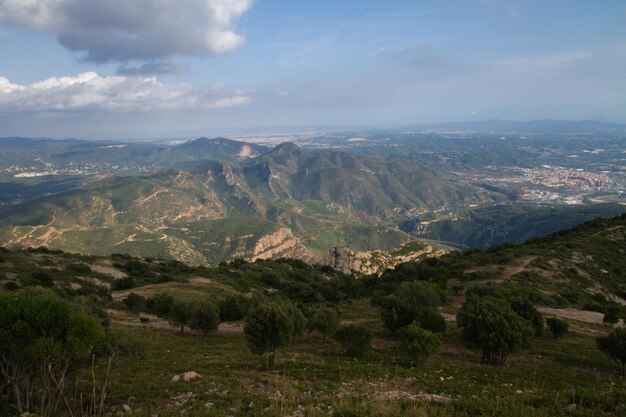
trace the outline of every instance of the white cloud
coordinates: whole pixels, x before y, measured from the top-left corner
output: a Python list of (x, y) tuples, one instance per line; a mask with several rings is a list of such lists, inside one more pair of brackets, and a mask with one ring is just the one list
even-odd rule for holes
[(251, 7), (253, 0), (101, 0), (94, 1), (77, 0), (0, 0), (0, 19), (9, 25), (35, 31), (48, 33), (56, 37), (61, 45), (73, 51), (85, 52), (85, 59), (96, 62), (165, 59), (175, 55), (190, 55), (221, 54), (231, 52), (244, 44), (246, 38), (234, 28), (235, 21)]
[(189, 84), (165, 84), (152, 77), (99, 76), (96, 72), (87, 72), (73, 76), (49, 78), (26, 86), (12, 83), (6, 78), (0, 76), (0, 111), (65, 111), (84, 110), (137, 111), (160, 109), (214, 109), (238, 106), (251, 102), (251, 98), (240, 91), (229, 91), (221, 85), (202, 91), (197, 91)]

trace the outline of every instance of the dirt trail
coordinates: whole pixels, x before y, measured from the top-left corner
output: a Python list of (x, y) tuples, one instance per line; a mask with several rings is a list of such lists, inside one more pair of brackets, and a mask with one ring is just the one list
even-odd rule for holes
[(521, 263), (514, 267), (506, 269), (503, 273), (501, 277), (502, 281), (510, 278), (514, 275), (518, 273), (523, 272), (529, 264), (537, 258), (537, 256), (529, 256), (521, 259)]

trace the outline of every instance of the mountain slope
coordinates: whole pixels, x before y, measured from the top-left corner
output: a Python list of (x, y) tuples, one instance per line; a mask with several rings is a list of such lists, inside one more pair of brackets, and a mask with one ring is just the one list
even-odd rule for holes
[[(462, 304), (464, 291), (479, 286), (489, 285), (493, 287), (502, 286), (527, 295), (536, 303), (551, 307), (572, 307), (603, 312), (611, 305), (623, 309), (626, 315), (626, 213), (610, 219), (598, 219), (542, 237), (530, 240), (521, 245), (505, 244), (492, 247), (485, 251), (471, 250), (464, 252), (454, 252), (439, 258), (435, 261), (427, 261), (429, 273), (448, 277)], [(386, 273), (392, 280), (395, 274), (410, 274), (415, 265), (407, 264)]]
[(626, 212), (626, 206), (615, 203), (574, 206), (558, 206), (504, 205), (457, 210), (453, 215), (420, 217), (406, 221), (399, 225), (402, 230), (418, 238), (432, 239), (451, 243), (459, 246), (483, 249), (505, 242), (518, 243), (559, 230), (568, 228), (580, 223), (599, 217), (611, 217)]
[[(318, 259), (334, 246), (346, 246), (354, 250), (389, 250), (409, 240), (409, 236), (394, 227), (394, 222), (414, 212), (444, 205), (464, 204), (501, 199), (500, 195), (472, 186), (461, 187), (436, 172), (399, 160), (374, 158), (335, 152), (308, 152), (290, 143), (279, 146), (268, 153), (241, 163), (210, 161), (191, 163), (186, 171), (171, 170), (149, 176), (112, 178), (94, 182), (79, 189), (5, 208), (0, 213), (0, 241), (7, 245), (36, 246), (42, 245), (85, 253), (128, 252), (136, 255), (170, 257), (194, 263), (212, 263), (235, 257), (262, 257), (291, 256), (306, 259)], [(190, 145), (204, 146), (204, 140)]]

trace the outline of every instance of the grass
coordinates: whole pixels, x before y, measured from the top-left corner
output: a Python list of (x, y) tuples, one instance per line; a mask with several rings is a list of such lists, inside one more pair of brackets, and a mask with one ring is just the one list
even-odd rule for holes
[[(248, 351), (242, 333), (219, 333), (204, 337), (162, 329), (116, 327), (123, 335), (137, 339), (144, 345), (144, 358), (118, 358), (114, 365), (109, 405), (129, 404), (136, 416), (160, 415), (261, 416), (321, 415), (350, 416), (540, 416), (566, 415), (588, 416), (625, 415), (626, 384), (614, 375), (611, 362), (596, 349), (594, 339), (585, 335), (572, 333), (559, 340), (546, 336), (535, 340), (529, 351), (511, 356), (506, 366), (501, 368), (481, 365), (479, 354), (465, 349), (458, 329), (452, 323), (444, 337), (444, 348), (431, 357), (425, 368), (411, 368), (409, 358), (385, 335), (367, 299), (341, 304), (342, 320), (362, 319), (384, 343), (363, 359), (353, 359), (340, 355), (336, 344), (317, 335), (302, 338), (279, 354), (275, 370), (265, 370), (262, 359)], [(188, 383), (170, 381), (173, 375), (192, 370), (201, 374), (203, 379)], [(441, 395), (445, 403), (423, 401), (424, 394)]]
[(217, 282), (209, 282), (207, 280), (199, 282), (169, 282), (141, 287), (128, 290), (112, 292), (112, 296), (116, 300), (125, 298), (132, 292), (147, 298), (152, 297), (161, 292), (167, 293), (175, 298), (190, 300), (203, 300), (209, 297), (220, 299), (226, 296), (238, 293), (230, 286)]

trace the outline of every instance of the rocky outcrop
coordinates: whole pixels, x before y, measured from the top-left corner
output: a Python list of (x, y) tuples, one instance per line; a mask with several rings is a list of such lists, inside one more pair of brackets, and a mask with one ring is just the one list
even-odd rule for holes
[(303, 259), (309, 258), (308, 252), (297, 237), (295, 237), (290, 229), (286, 227), (281, 227), (274, 233), (260, 237), (252, 251), (252, 255), (248, 258), (251, 262), (260, 259), (269, 259), (279, 257), (289, 257)]
[(442, 249), (436, 249), (431, 246), (416, 242), (408, 242), (391, 251), (376, 250), (372, 251), (355, 252), (346, 247), (333, 247), (326, 256), (322, 259), (321, 264), (330, 266), (334, 269), (346, 273), (356, 272), (368, 275), (373, 274), (379, 275), (387, 269), (392, 268), (401, 263), (412, 261), (435, 256), (441, 256), (447, 252)]

